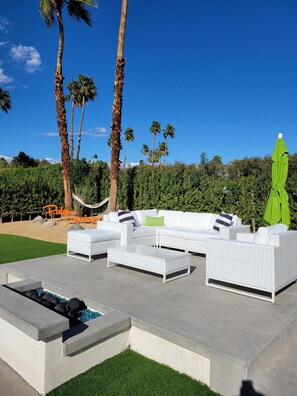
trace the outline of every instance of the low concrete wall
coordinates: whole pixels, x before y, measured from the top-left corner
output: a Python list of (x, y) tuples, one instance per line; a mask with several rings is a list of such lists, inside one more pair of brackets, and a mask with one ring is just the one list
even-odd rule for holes
[(196, 353), (175, 344), (160, 337), (156, 336), (136, 327), (132, 326), (130, 332), (130, 348), (135, 351), (149, 358), (166, 365), (182, 373), (184, 373), (195, 379), (199, 380), (205, 384), (210, 385), (210, 360)]

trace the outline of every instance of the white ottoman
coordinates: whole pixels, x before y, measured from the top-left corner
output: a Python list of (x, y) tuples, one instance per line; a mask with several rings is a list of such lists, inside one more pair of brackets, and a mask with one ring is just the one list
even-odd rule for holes
[(106, 230), (100, 229), (92, 229), (88, 230), (69, 231), (67, 241), (67, 256), (73, 257), (84, 260), (88, 261), (92, 261), (92, 256), (107, 253), (107, 249), (111, 247), (118, 247), (120, 244), (120, 233), (113, 231)]

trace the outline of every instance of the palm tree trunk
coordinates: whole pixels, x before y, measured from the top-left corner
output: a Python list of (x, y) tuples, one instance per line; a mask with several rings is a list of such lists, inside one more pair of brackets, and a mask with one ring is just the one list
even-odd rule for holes
[(155, 134), (153, 134), (152, 150), (152, 164), (154, 167), (154, 148)]
[(167, 163), (166, 161), (167, 159), (168, 144), (168, 135), (165, 139), (165, 148), (164, 163), (164, 167)]
[(55, 90), (54, 91), (56, 102), (57, 121), (60, 139), (61, 147), (61, 152), (62, 170), (64, 187), (65, 205), (65, 209), (71, 209), (72, 207), (71, 189), (70, 176), (70, 163), (69, 150), (68, 137), (65, 104), (65, 99), (63, 89), (63, 80), (64, 78), (62, 72), (62, 61), (64, 42), (64, 30), (63, 26), (62, 15), (59, 8), (56, 9), (59, 28), (59, 42), (57, 58), (57, 62), (56, 69), (54, 75)]
[(123, 165), (123, 169), (125, 169), (126, 164), (127, 152), (128, 145), (128, 141), (126, 141), (125, 153)]
[(119, 177), (120, 165), (119, 159), (120, 149), (121, 120), (122, 112), (122, 97), (124, 81), (124, 76), (125, 58), (123, 58), (124, 45), (128, 0), (122, 0), (122, 5), (120, 25), (119, 31), (118, 46), (115, 77), (114, 88), (114, 98), (112, 112), (112, 127), (111, 150), (110, 179), (110, 189), (108, 210), (113, 211), (117, 210), (117, 197)]
[(70, 141), (70, 160), (73, 160), (74, 146), (74, 111), (75, 107), (73, 99), (72, 100), (72, 106), (71, 123)]
[(79, 132), (78, 137), (77, 149), (76, 156), (76, 160), (79, 160), (80, 148), (81, 141), (82, 129), (84, 117), (85, 111), (85, 97), (83, 97), (82, 110), (80, 124)]

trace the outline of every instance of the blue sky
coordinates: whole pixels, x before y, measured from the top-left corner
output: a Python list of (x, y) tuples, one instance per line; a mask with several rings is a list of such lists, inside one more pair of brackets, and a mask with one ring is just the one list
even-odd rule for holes
[[(297, 153), (297, 0), (188, 0), (180, 3), (167, 0), (129, 0), (125, 48), (126, 63), (122, 125), (123, 132), (128, 126), (134, 129), (135, 141), (129, 144), (127, 161), (134, 163), (142, 159), (141, 150), (143, 144), (152, 145), (151, 125), (154, 120), (159, 121), (163, 130), (168, 122), (175, 127), (176, 138), (169, 141), (169, 162), (199, 163), (201, 153), (206, 152), (209, 159), (220, 154), (224, 163), (247, 157), (271, 155), (278, 133), (282, 132), (290, 154)], [(12, 109), (8, 114), (0, 113), (0, 156), (14, 157), (22, 150), (34, 158), (49, 158), (55, 160), (60, 159), (60, 146), (56, 120), (53, 78), (57, 53), (58, 27), (47, 28), (39, 13), (39, 0), (0, 0), (0, 86), (9, 91), (12, 99)], [(104, 161), (110, 161), (110, 150), (106, 142), (110, 133), (114, 78), (121, 0), (100, 0), (97, 9), (89, 8), (93, 23), (93, 28), (69, 18), (65, 10), (65, 45), (63, 67), (65, 85), (80, 73), (93, 77), (99, 94), (96, 100), (87, 105), (82, 137), (81, 156), (91, 160), (95, 153)], [(76, 109), (75, 130), (79, 127), (80, 110)], [(70, 105), (67, 104), (68, 131), (70, 129)], [(159, 134), (157, 144), (165, 139)]]

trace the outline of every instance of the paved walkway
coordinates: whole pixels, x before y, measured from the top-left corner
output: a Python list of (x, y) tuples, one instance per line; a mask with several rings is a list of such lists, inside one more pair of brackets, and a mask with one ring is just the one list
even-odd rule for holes
[[(84, 300), (88, 299), (123, 312), (129, 315), (143, 328), (211, 359), (212, 369), (221, 371), (221, 383), (211, 382), (211, 388), (216, 389), (230, 386), (230, 373), (238, 374), (238, 370), (246, 370), (247, 375), (242, 380), (251, 379), (257, 391), (266, 396), (295, 396), (297, 392), (297, 340), (284, 347), (297, 333), (297, 285), (295, 284), (278, 295), (274, 304), (227, 292), (205, 286), (205, 258), (192, 255), (192, 272), (190, 276), (166, 284), (162, 284), (162, 279), (158, 276), (118, 266), (107, 269), (105, 258), (89, 263), (61, 255), (0, 266), (0, 282), (5, 283), (6, 273), (23, 278), (32, 277), (42, 280), (49, 286), (53, 286), (79, 296)], [(23, 380), (15, 373), (10, 371), (5, 364), (0, 364), (1, 395), (6, 396), (21, 395), (36, 396), (36, 392), (26, 384), (26, 391)], [(236, 391), (228, 394), (234, 396), (239, 395), (241, 383), (231, 384)], [(15, 388), (19, 393), (13, 393)], [(278, 354), (279, 349), (284, 353)]]

